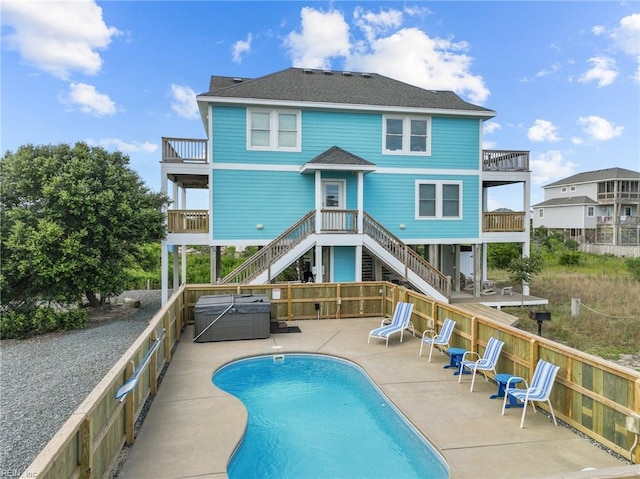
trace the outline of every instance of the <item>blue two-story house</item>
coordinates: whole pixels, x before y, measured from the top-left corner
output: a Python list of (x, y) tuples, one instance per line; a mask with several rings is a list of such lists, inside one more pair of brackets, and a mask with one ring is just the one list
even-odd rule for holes
[[(196, 96), (207, 139), (164, 138), (161, 168), (163, 190), (174, 200), (167, 213), (168, 233), (162, 249), (162, 286), (165, 302), (169, 285), (167, 244), (174, 246), (174, 285), (186, 276), (186, 261), (178, 268), (179, 250), (185, 255), (189, 245), (207, 245), (212, 249), (211, 278), (216, 283), (272, 283), (283, 270), (297, 262), (308, 267), (303, 279), (319, 282), (349, 282), (395, 278), (436, 299), (448, 302), (453, 291), (462, 290), (461, 273), (476, 280), (470, 294), (481, 295), (481, 281), (486, 278), (486, 244), (493, 242), (520, 242), (525, 256), (529, 254), (529, 159), (527, 151), (482, 150), (483, 121), (493, 118), (496, 112), (464, 101), (451, 91), (430, 91), (377, 74), (290, 68), (254, 79), (212, 76), (208, 92)], [(514, 200), (515, 211), (487, 212), (488, 189), (512, 183), (522, 183), (522, 198)], [(220, 278), (220, 249), (226, 247), (260, 246), (259, 252), (234, 272)], [(190, 209), (187, 204), (192, 189), (207, 190), (208, 209)]]

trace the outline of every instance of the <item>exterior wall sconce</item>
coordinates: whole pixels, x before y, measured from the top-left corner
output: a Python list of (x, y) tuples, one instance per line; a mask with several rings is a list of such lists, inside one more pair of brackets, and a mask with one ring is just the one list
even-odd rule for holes
[(400, 229), (404, 230), (406, 227), (406, 225), (404, 224), (400, 224), (399, 226), (399, 230)]
[(261, 230), (265, 229), (264, 228), (264, 225), (262, 224), (256, 224), (256, 229)]

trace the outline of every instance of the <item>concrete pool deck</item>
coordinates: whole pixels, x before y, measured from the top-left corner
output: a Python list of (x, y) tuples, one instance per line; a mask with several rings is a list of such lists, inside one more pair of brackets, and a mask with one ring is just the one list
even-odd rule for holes
[[(202, 343), (193, 343), (193, 326), (186, 329), (133, 446), (119, 472), (118, 479), (198, 478), (221, 479), (227, 477), (226, 466), (230, 456), (243, 435), (247, 414), (243, 405), (236, 399), (214, 386), (211, 379), (214, 372), (221, 366), (233, 360), (256, 355), (303, 352), (326, 354), (348, 359), (361, 366), (392, 401), (441, 453), (448, 462), (451, 479), (547, 478), (640, 477), (640, 465), (628, 465), (561, 425), (556, 427), (547, 415), (527, 410), (524, 430), (519, 428), (521, 409), (509, 410), (501, 417), (502, 399), (488, 399), (498, 389), (494, 383), (477, 378), (473, 394), (469, 390), (471, 377), (465, 376), (460, 385), (450, 369), (442, 369), (450, 360), (436, 351), (430, 364), (426, 356), (418, 357), (420, 341), (405, 332), (403, 344), (399, 342), (399, 335), (392, 336), (387, 349), (383, 341), (375, 340), (367, 344), (368, 331), (380, 325), (380, 318), (290, 321), (289, 326), (299, 325), (302, 333), (272, 334), (268, 339)], [(585, 467), (596, 470), (581, 472)]]

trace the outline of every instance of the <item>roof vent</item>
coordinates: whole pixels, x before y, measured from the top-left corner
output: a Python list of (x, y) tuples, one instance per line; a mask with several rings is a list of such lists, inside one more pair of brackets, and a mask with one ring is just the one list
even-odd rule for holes
[(333, 75), (333, 72), (330, 70), (325, 70), (322, 72), (326, 75)]
[(343, 74), (345, 76), (352, 76), (352, 72), (346, 71), (344, 71)]
[(305, 74), (312, 74), (315, 72), (311, 69), (305, 69), (303, 70)]
[(236, 83), (242, 83), (244, 80), (241, 78), (235, 77), (237, 78), (233, 78), (233, 82)]
[(372, 76), (368, 73), (362, 73), (362, 77), (365, 78), (369, 78)]

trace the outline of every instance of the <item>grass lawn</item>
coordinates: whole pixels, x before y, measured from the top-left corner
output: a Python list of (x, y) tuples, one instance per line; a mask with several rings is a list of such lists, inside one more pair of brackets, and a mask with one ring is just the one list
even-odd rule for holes
[[(633, 277), (626, 268), (624, 259), (613, 257), (581, 254), (580, 264), (571, 266), (559, 266), (553, 255), (546, 255), (543, 270), (535, 276), (530, 286), (531, 295), (549, 299), (549, 304), (546, 310), (551, 312), (551, 321), (542, 323), (543, 336), (585, 352), (612, 360), (618, 360), (621, 354), (640, 355), (640, 282)], [(515, 307), (502, 310), (522, 318), (517, 327), (537, 334), (538, 323), (528, 318), (530, 307), (521, 308)], [(489, 270), (489, 277), (508, 282), (509, 272), (502, 270)], [(579, 316), (571, 317), (571, 298), (579, 298), (581, 304)]]

